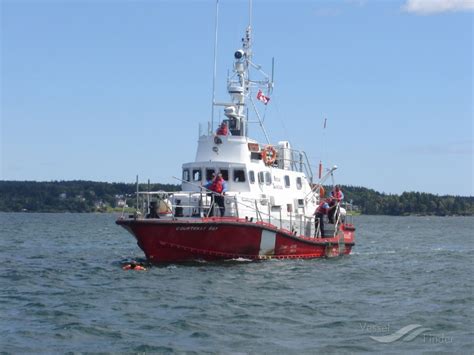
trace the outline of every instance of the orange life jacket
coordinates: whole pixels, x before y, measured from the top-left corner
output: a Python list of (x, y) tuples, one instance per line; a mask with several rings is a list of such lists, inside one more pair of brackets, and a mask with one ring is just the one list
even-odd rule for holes
[(218, 193), (222, 193), (223, 189), (223, 179), (217, 178), (216, 178), (212, 184), (210, 188), (210, 190)]
[(228, 129), (227, 125), (221, 125), (218, 129), (216, 133), (218, 135), (224, 135), (224, 136), (228, 135)]

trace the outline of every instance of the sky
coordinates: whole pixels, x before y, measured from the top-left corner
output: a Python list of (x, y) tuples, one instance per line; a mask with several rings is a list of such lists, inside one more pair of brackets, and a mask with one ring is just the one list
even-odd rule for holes
[[(399, 194), (405, 191), (417, 191), (438, 194), (473, 195), (473, 2), (462, 0), (397, 0), (390, 1), (350, 0), (328, 1), (254, 0), (252, 21), (254, 61), (268, 73), (275, 57), (275, 86), (269, 105), (258, 104), (272, 143), (288, 139), (294, 148), (305, 150), (315, 170), (321, 159), (325, 167), (337, 165), (336, 181), (341, 184), (368, 187), (381, 192)], [(214, 38), (215, 1), (89, 0), (0, 0), (1, 84), (0, 99), (0, 180), (88, 180), (114, 182), (133, 182), (138, 173), (141, 181), (179, 183), (172, 177), (181, 175), (181, 164), (195, 160), (199, 126), (206, 127), (211, 115)], [(226, 78), (248, 22), (248, 5), (246, 1), (220, 0), (217, 57), (216, 101), (227, 101)], [(250, 136), (264, 142), (259, 126), (250, 125)], [(221, 111), (215, 110), (216, 121), (224, 116)]]

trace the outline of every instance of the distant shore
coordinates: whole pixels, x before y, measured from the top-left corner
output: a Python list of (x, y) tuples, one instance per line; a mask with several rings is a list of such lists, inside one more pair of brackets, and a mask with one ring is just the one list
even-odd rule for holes
[[(112, 183), (76, 180), (78, 181), (57, 181), (45, 182), (23, 181), (0, 181), (0, 212), (122, 212), (123, 208), (127, 208), (127, 213), (132, 213), (135, 209), (136, 200), (134, 196), (137, 185), (129, 183)], [(342, 185), (347, 210), (354, 214), (373, 215), (414, 216), (474, 216), (474, 196), (453, 196), (447, 195), (441, 196), (427, 193), (415, 192), (405, 192), (399, 195), (381, 193), (369, 188)], [(138, 185), (141, 192), (149, 189), (153, 191), (180, 191), (180, 185), (155, 183)], [(328, 185), (327, 190), (331, 189)]]

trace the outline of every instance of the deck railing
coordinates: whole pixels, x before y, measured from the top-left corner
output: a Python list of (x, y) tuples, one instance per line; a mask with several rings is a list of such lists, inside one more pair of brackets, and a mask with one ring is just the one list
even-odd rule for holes
[[(135, 213), (128, 216), (131, 218), (167, 218), (178, 219), (182, 217), (188, 218), (193, 217), (202, 218), (209, 217), (212, 210), (217, 216), (219, 208), (215, 200), (210, 196), (211, 192), (172, 192), (159, 191), (155, 192), (139, 192), (139, 196), (138, 201), (139, 207)], [(238, 200), (236, 195), (225, 195), (224, 200), (226, 211), (225, 217), (245, 218), (246, 220), (258, 222), (264, 222), (293, 233), (315, 238), (321, 237), (321, 231), (319, 223), (315, 223), (317, 218), (314, 215), (310, 217), (303, 215), (300, 213), (289, 212), (287, 219), (283, 218), (281, 205), (278, 212), (272, 211), (269, 199), (261, 199), (245, 198), (241, 201)], [(332, 232), (335, 237), (341, 224), (345, 223), (340, 213), (340, 203), (337, 203), (334, 224), (330, 223), (328, 217), (324, 215), (324, 220), (325, 230)], [(180, 197), (172, 200), (184, 200), (185, 196), (188, 201), (195, 202), (186, 204), (176, 203), (172, 204), (171, 201), (174, 194)], [(246, 211), (253, 212), (254, 216), (244, 217)], [(123, 219), (125, 216), (125, 207), (121, 214)], [(157, 208), (157, 211), (152, 211), (152, 208)], [(152, 202), (156, 203), (152, 207)]]

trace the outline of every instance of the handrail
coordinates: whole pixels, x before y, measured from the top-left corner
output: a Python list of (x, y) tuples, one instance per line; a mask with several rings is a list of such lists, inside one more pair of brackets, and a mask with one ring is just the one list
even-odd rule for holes
[(334, 222), (335, 229), (334, 232), (334, 237), (337, 235), (338, 231), (338, 227), (341, 220), (340, 206), (340, 202), (338, 201), (336, 204), (336, 209), (334, 215), (335, 217), (336, 215), (336, 219)]
[[(243, 201), (254, 202), (249, 204), (238, 200), (237, 195), (232, 196), (225, 196), (226, 201), (232, 201), (234, 208), (231, 213), (239, 219), (241, 206), (254, 211), (258, 222), (263, 222), (268, 219), (269, 224), (294, 232), (298, 229), (300, 234), (313, 238), (318, 238), (322, 237), (320, 224), (315, 225), (316, 217), (298, 214), (291, 212), (288, 213), (288, 219), (282, 219), (282, 209), (279, 210), (279, 215), (272, 214), (270, 204), (268, 207), (268, 212), (260, 210), (258, 202), (263, 200), (247, 197)], [(204, 217), (210, 217), (210, 212), (214, 203), (214, 209), (218, 207), (214, 199), (208, 207), (207, 203), (209, 199), (207, 198), (211, 191), (203, 192), (188, 191), (172, 192), (160, 191), (155, 193), (139, 194), (143, 199), (141, 204), (139, 204), (135, 218), (139, 218), (140, 215), (145, 216), (142, 210), (148, 208), (143, 203), (147, 195), (151, 196), (156, 195), (159, 201), (166, 201), (168, 209), (167, 215), (172, 215), (175, 220), (175, 215), (177, 206), (184, 209), (189, 209), (189, 216), (203, 216), (203, 212), (207, 212)], [(182, 204), (173, 204), (167, 199), (174, 194), (187, 195), (190, 202), (194, 198), (199, 198), (199, 205), (190, 203)], [(342, 222), (342, 217), (340, 211), (341, 203), (337, 201), (336, 208), (334, 226), (334, 237), (337, 235), (338, 229)], [(125, 213), (125, 207), (122, 212), (122, 218)], [(270, 199), (264, 199), (268, 203)]]

